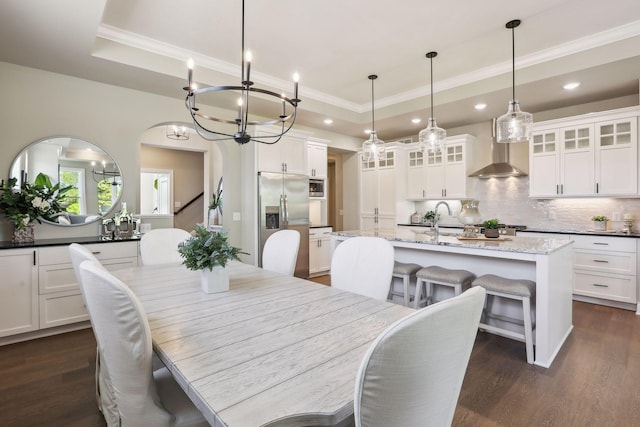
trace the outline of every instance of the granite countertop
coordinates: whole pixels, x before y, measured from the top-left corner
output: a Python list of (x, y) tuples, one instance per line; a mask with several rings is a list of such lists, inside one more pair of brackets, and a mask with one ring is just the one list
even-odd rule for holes
[(137, 236), (116, 240), (104, 239), (100, 236), (88, 236), (86, 237), (58, 238), (54, 239), (36, 239), (36, 241), (31, 243), (19, 244), (14, 243), (11, 241), (0, 241), (0, 249), (25, 248), (31, 248), (51, 246), (61, 246), (68, 245), (72, 243), (89, 244), (118, 242), (139, 241), (141, 237)]
[[(618, 231), (610, 231), (580, 230), (557, 229), (528, 227), (522, 232), (530, 232), (554, 234), (565, 234), (584, 235), (603, 236), (626, 237), (640, 238), (640, 233), (634, 232), (629, 234)], [(463, 225), (449, 224), (444, 224), (440, 223), (440, 228), (454, 228), (461, 229), (465, 227)], [(423, 224), (413, 224), (407, 223), (405, 224), (396, 224), (399, 226), (406, 226), (428, 228), (433, 228), (429, 225)]]
[(361, 230), (333, 232), (332, 234), (337, 236), (350, 237), (362, 236), (379, 237), (392, 241), (396, 241), (429, 245), (442, 245), (454, 247), (523, 253), (536, 254), (549, 254), (561, 248), (574, 243), (568, 239), (550, 239), (534, 237), (515, 237), (507, 236), (508, 240), (487, 239), (475, 240), (459, 240), (458, 236), (441, 232), (437, 240), (432, 233), (416, 232), (405, 229), (392, 230), (388, 229), (381, 229), (379, 230)]

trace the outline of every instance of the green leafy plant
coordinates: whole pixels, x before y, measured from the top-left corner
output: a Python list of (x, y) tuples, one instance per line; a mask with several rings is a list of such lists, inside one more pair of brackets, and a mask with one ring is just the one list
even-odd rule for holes
[(494, 218), (495, 219), (489, 219), (484, 221), (483, 223), (483, 227), (486, 229), (498, 229), (499, 227), (499, 220)]
[(598, 216), (594, 216), (590, 219), (593, 221), (601, 222), (608, 221), (608, 218), (606, 216), (602, 216), (600, 215)]
[(202, 270), (206, 268), (210, 270), (217, 266), (225, 267), (227, 262), (231, 260), (239, 260), (239, 254), (248, 254), (239, 248), (234, 247), (228, 242), (226, 233), (223, 232), (213, 233), (208, 230), (201, 224), (196, 224), (193, 234), (193, 236), (178, 245), (178, 251), (184, 260), (183, 263), (186, 267), (192, 270)]
[(17, 178), (12, 178), (5, 184), (4, 179), (0, 184), (0, 210), (18, 230), (36, 221), (41, 224), (41, 219), (55, 221), (55, 217), (66, 211), (65, 194), (74, 187), (70, 186), (61, 187), (60, 183), (53, 185), (49, 177), (45, 174), (39, 173), (33, 184), (25, 182), (18, 189)]
[(222, 204), (222, 188), (219, 188), (217, 192), (213, 194), (210, 202), (209, 209), (218, 209)]
[(432, 210), (428, 211), (427, 211), (424, 216), (424, 221), (429, 223), (433, 223), (439, 219), (440, 217), (441, 216), (434, 211)]

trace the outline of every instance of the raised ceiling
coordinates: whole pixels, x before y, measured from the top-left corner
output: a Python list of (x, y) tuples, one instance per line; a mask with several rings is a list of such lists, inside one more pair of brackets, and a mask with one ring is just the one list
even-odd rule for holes
[[(503, 113), (511, 96), (511, 34), (503, 25), (514, 17), (524, 21), (516, 31), (517, 95), (524, 110), (534, 113), (548, 109), (638, 93), (640, 73), (640, 8), (635, 0), (541, 0), (526, 2), (507, 0), (470, 1), (466, 0), (405, 0), (398, 2), (375, 0), (327, 0), (321, 1), (279, 0), (246, 0), (246, 46), (253, 51), (252, 77), (256, 84), (279, 91), (291, 91), (291, 75), (297, 71), (301, 74), (299, 124), (364, 138), (363, 131), (371, 125), (370, 73), (379, 74), (376, 84), (376, 129), (384, 141), (415, 134), (427, 124), (429, 86), (427, 51), (439, 51), (434, 61), (435, 115), (440, 126), (446, 128), (484, 121)], [(241, 1), (237, 0), (55, 0), (3, 0), (0, 4), (0, 61), (8, 62), (155, 93), (182, 99), (188, 57), (196, 61), (195, 79), (202, 85), (235, 84), (239, 82)], [(573, 92), (563, 91), (562, 84), (577, 80), (583, 84)], [(472, 108), (479, 101), (489, 105), (483, 112)], [(335, 120), (329, 128), (322, 123), (325, 117)], [(422, 124), (411, 124), (411, 118), (422, 118)], [(187, 112), (174, 120), (188, 121)]]

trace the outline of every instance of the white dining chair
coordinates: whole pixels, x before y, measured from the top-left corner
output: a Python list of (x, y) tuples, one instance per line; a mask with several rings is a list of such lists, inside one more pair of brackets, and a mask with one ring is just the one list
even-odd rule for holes
[(145, 233), (140, 240), (140, 254), (143, 265), (152, 265), (172, 263), (181, 263), (182, 259), (178, 251), (178, 244), (191, 237), (190, 233), (184, 230), (175, 228), (158, 228)]
[[(102, 356), (98, 347), (96, 351), (95, 385), (96, 391), (96, 399), (99, 409), (102, 413), (108, 425), (112, 425), (116, 424), (118, 420), (117, 408), (112, 384), (107, 370), (103, 363)], [(91, 261), (104, 268), (100, 262), (90, 250), (80, 244), (72, 243), (68, 248), (76, 279), (79, 284), (82, 279), (80, 273), (80, 265), (85, 261)]]
[(131, 426), (208, 426), (202, 415), (176, 383), (167, 368), (152, 371), (152, 347), (151, 334), (146, 314), (138, 299), (129, 288), (94, 261), (85, 261), (80, 265), (81, 287), (99, 348), (113, 384), (119, 419), (116, 425), (124, 427)]
[(289, 276), (293, 276), (294, 274), (300, 243), (300, 233), (295, 230), (281, 230), (271, 235), (266, 241), (263, 249), (262, 260), (262, 268), (266, 270), (277, 272)]
[(395, 323), (378, 336), (365, 355), (356, 376), (354, 400), (355, 426), (360, 427), (399, 427), (450, 426), (452, 421), (475, 339), (486, 293), (477, 286), (457, 296), (429, 306), (413, 313)]
[(334, 252), (331, 264), (331, 286), (340, 289), (382, 300), (386, 300), (388, 295), (390, 283), (392, 278), (394, 263), (394, 248), (387, 240), (376, 237), (354, 237), (345, 240), (337, 246)]

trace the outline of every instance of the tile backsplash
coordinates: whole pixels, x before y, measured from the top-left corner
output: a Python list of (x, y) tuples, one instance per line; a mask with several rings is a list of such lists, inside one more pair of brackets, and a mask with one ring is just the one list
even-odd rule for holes
[[(467, 191), (471, 198), (479, 200), (479, 210), (483, 219), (498, 218), (503, 224), (524, 225), (530, 228), (553, 230), (566, 230), (583, 231), (591, 228), (591, 216), (603, 215), (609, 218), (608, 229), (619, 230), (623, 228), (623, 221), (613, 221), (614, 218), (623, 218), (625, 214), (632, 214), (635, 221), (633, 230), (638, 233), (640, 221), (640, 199), (588, 198), (540, 199), (529, 199), (529, 177), (510, 178), (474, 179), (469, 180)], [(452, 210), (452, 217), (446, 216), (446, 208), (440, 206), (441, 224), (459, 224), (457, 217), (461, 209), (459, 200), (447, 201)], [(438, 201), (415, 202), (416, 212), (423, 213), (433, 209)]]

